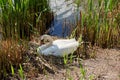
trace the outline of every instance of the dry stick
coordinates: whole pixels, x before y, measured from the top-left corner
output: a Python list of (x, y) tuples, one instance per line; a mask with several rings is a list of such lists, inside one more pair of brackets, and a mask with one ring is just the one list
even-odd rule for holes
[(55, 67), (54, 69), (53, 66), (48, 63), (41, 55), (39, 55), (40, 59), (38, 60), (40, 61), (42, 65), (44, 65), (46, 69), (50, 72), (54, 74), (55, 73), (55, 69), (54, 71)]
[(83, 36), (84, 45), (83, 43), (84, 47), (84, 51), (83, 49), (84, 53), (84, 58), (88, 58), (89, 57), (87, 53), (87, 34), (86, 30), (87, 26), (86, 28), (86, 22), (84, 25)]

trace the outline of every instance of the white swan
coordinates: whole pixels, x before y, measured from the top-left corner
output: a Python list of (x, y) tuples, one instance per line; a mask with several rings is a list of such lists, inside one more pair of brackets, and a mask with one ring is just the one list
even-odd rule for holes
[[(50, 39), (51, 42), (44, 44), (37, 48), (37, 52), (44, 55), (48, 55), (61, 56), (67, 55), (75, 51), (79, 45), (79, 42), (74, 39), (60, 39), (53, 41), (51, 41), (52, 39), (49, 37)], [(50, 35), (46, 35), (44, 36), (42, 36), (41, 40), (42, 39), (46, 36), (48, 36)]]

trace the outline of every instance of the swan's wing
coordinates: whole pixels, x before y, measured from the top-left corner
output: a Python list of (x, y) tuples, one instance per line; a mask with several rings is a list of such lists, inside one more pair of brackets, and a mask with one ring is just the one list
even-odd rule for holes
[(68, 39), (64, 40), (65, 39), (61, 40), (57, 40), (53, 41), (53, 45), (56, 45), (60, 48), (65, 46), (68, 45), (75, 43), (79, 45), (79, 42), (74, 39)]
[(74, 43), (70, 43), (59, 47), (59, 48), (62, 52), (61, 51), (62, 55), (66, 55), (67, 53), (67, 55), (74, 52), (77, 48), (78, 48), (79, 44), (78, 42), (72, 42)]
[(73, 42), (77, 42), (76, 41), (73, 37), (73, 39), (61, 39), (53, 41), (53, 44), (56, 45), (63, 45), (68, 44)]
[(58, 56), (62, 56), (67, 55), (74, 52), (78, 47), (79, 46), (79, 42), (75, 41), (77, 42), (72, 42), (68, 44), (60, 45), (62, 44), (58, 45), (57, 44), (58, 49), (56, 53), (53, 55)]

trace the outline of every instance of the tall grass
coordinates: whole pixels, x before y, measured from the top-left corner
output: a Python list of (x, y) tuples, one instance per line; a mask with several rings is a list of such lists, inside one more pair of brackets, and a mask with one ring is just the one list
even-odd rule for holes
[(35, 33), (36, 35), (38, 31), (39, 33), (43, 34), (44, 33), (46, 29), (46, 25), (48, 22), (49, 21), (50, 23), (50, 20), (48, 19), (51, 13), (50, 12), (49, 6), (48, 4), (48, 0), (0, 0), (0, 6), (1, 10), (0, 19), (0, 23), (2, 27), (2, 30), (4, 34), (4, 37), (7, 38), (11, 37), (12, 38), (29, 38), (31, 34)]
[[(0, 41), (0, 79), (4, 79), (10, 72), (11, 70), (12, 72), (12, 76), (15, 73), (13, 68), (15, 68), (15, 69), (19, 67), (19, 64), (21, 64), (23, 60), (23, 55), (22, 55), (26, 49), (26, 46), (23, 46), (27, 44), (27, 43), (20, 44), (23, 42), (18, 41), (21, 39), (19, 38), (25, 39), (29, 39), (34, 35), (39, 35), (45, 33), (45, 31), (47, 27), (50, 23), (53, 17), (52, 18), (52, 14), (49, 8), (48, 1), (49, 0), (0, 0), (0, 33), (2, 32), (3, 35), (6, 40), (2, 41)], [(20, 76), (22, 76), (22, 70), (19, 70)]]
[[(103, 48), (108, 47), (112, 47), (120, 44), (120, 31), (119, 20), (120, 10), (117, 8), (120, 7), (119, 2), (120, 4), (120, 1), (119, 0), (113, 1), (115, 0), (88, 0), (86, 3), (86, 7), (85, 5), (85, 12), (82, 12), (81, 10), (81, 16), (80, 14), (81, 20), (77, 28), (80, 28), (78, 32), (77, 33), (77, 34), (82, 33), (83, 37), (83, 40), (86, 41), (91, 42), (93, 46), (94, 45), (97, 45), (103, 47)], [(80, 5), (81, 7), (81, 4)]]

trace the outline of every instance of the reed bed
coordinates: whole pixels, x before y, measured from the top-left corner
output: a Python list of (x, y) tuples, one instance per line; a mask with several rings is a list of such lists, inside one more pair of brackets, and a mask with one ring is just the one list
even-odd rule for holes
[(44, 33), (46, 29), (46, 25), (50, 24), (49, 22), (51, 21), (51, 17), (50, 18), (49, 20), (49, 16), (51, 16), (50, 8), (49, 10), (48, 0), (1, 0), (0, 3), (0, 22), (2, 29), (3, 34), (4, 32), (4, 37), (7, 38), (22, 38), (29, 39), (32, 34), (42, 34)]
[(21, 39), (26, 39), (28, 40), (32, 37), (30, 36), (44, 34), (45, 31), (48, 25), (49, 25), (52, 18), (49, 19), (49, 15), (50, 17), (52, 13), (50, 11), (48, 3), (48, 0), (0, 0), (0, 37), (1, 37), (1, 33), (3, 37), (4, 35), (4, 39), (3, 42), (1, 38), (0, 42), (0, 75), (0, 79), (6, 79), (6, 78), (11, 71), (13, 75), (14, 74), (14, 70), (12, 69), (18, 69), (19, 65), (22, 64), (23, 59), (23, 55), (27, 49), (25, 45), (27, 45), (27, 43), (23, 43), (27, 40), (21, 41)]
[[(14, 68), (15, 66), (18, 67), (22, 62), (23, 57), (22, 55), (26, 49), (24, 45), (28, 43), (19, 44), (22, 42), (19, 43), (20, 38), (27, 39), (31, 39), (29, 38), (33, 35), (39, 35), (44, 34), (46, 30), (50, 24), (53, 19), (53, 14), (50, 10), (47, 0), (0, 0), (0, 32), (1, 30), (3, 34), (5, 39), (8, 39), (4, 41), (1, 41), (0, 46), (0, 66), (0, 74), (2, 78), (6, 77), (8, 72), (10, 72), (14, 73), (13, 68), (11, 72), (11, 64)], [(75, 2), (78, 6), (78, 7), (82, 5), (83, 1), (85, 4), (83, 8), (84, 9), (85, 9), (84, 13), (82, 10), (80, 13), (80, 21), (79, 21), (74, 33), (72, 37), (76, 36), (79, 37), (80, 35), (80, 41), (89, 42), (93, 45), (96, 45), (101, 47), (106, 48), (114, 47), (120, 45), (120, 0), (115, 0), (117, 1), (111, 0), (76, 0)], [(86, 51), (86, 45), (85, 43), (85, 47), (83, 51)]]
[[(109, 47), (107, 48), (118, 46), (120, 43), (120, 21), (119, 23), (120, 17), (119, 18), (120, 14), (120, 0), (115, 0), (117, 1), (111, 0), (87, 0), (87, 2), (84, 1), (84, 6), (85, 12), (81, 11), (80, 15), (81, 19), (78, 24), (76, 34), (79, 35), (77, 34), (82, 34), (83, 38), (83, 39), (85, 42), (89, 42), (93, 45), (95, 45), (105, 48)], [(83, 4), (75, 3), (81, 6)], [(78, 0), (75, 2), (79, 2)], [(83, 0), (79, 0), (82, 1), (83, 3)]]

